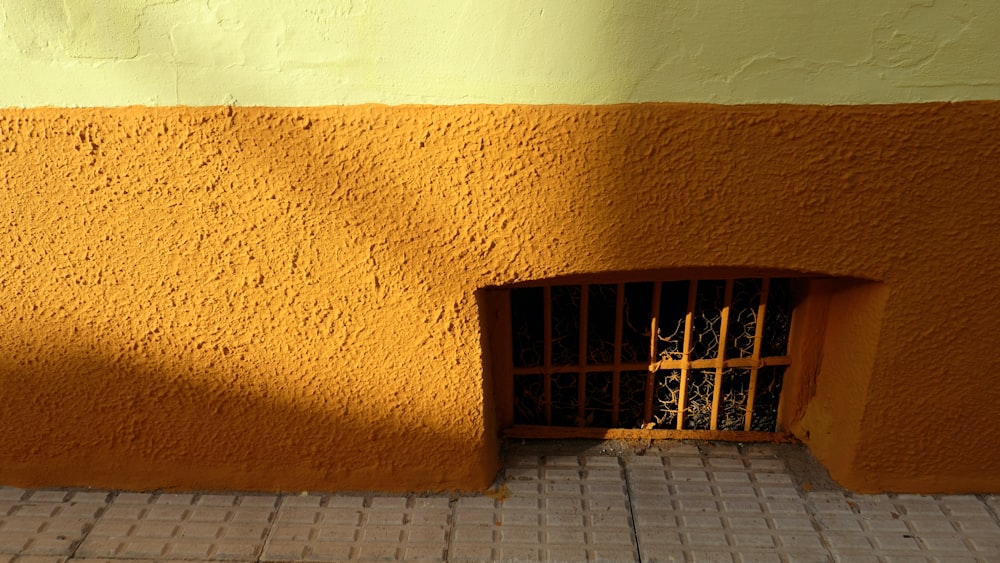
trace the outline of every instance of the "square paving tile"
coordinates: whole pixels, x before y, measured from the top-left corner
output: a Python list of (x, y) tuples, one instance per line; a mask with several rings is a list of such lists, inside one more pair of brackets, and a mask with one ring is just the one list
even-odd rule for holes
[[(507, 472), (508, 497), (501, 502), (492, 502), (478, 497), (461, 497), (455, 504), (455, 514), (448, 552), (449, 559), (470, 560), (485, 557), (487, 552), (503, 560), (599, 560), (612, 558), (634, 560), (636, 556), (623, 467), (617, 458), (597, 456), (548, 456), (515, 461), (516, 473)], [(659, 478), (663, 478), (663, 468), (658, 458), (649, 458), (644, 465), (659, 466)]]
[(94, 493), (53, 490), (25, 491), (20, 489), (0, 488), (0, 496), (3, 500), (5, 510), (0, 513), (0, 554), (46, 557), (68, 556), (73, 553), (108, 505), (109, 493)]
[[(347, 495), (288, 498), (283, 502), (263, 551), (262, 561), (300, 560), (394, 560), (398, 557), (422, 560), (441, 560), (446, 549), (452, 512), (451, 501), (446, 497)], [(467, 502), (476, 513), (489, 512), (491, 521), (493, 499), (488, 502)]]
[(197, 494), (153, 494), (143, 495), (129, 494), (116, 497), (107, 511), (93, 527), (75, 554), (82, 557), (225, 560), (244, 560), (256, 558), (260, 553), (276, 509), (278, 497), (274, 495), (207, 495), (203, 503)]
[(644, 455), (605, 456), (601, 455), (513, 456), (507, 461), (505, 497), (365, 494), (323, 495), (149, 494), (0, 488), (0, 563), (36, 563), (72, 560), (99, 562), (196, 560), (327, 561), (370, 560), (447, 561), (637, 561), (642, 561), (821, 562), (1000, 562), (1000, 524), (997, 495), (861, 495), (830, 488), (807, 492), (800, 489), (784, 464), (778, 445), (699, 445), (684, 443), (650, 448)]

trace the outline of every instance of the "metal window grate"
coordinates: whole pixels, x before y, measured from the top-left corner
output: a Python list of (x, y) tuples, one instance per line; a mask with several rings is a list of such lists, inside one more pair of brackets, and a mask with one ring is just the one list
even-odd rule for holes
[(783, 374), (790, 361), (788, 349), (791, 308), (790, 281), (783, 278), (736, 279), (561, 285), (511, 288), (509, 294), (510, 411), (508, 436), (545, 437), (608, 436), (606, 429), (636, 429), (650, 436), (700, 437), (722, 439), (772, 439), (757, 433), (775, 434)]

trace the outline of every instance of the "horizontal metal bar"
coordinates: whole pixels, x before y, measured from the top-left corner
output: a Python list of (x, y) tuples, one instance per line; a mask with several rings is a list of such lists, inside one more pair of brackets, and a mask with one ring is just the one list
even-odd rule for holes
[(507, 438), (530, 439), (590, 439), (623, 440), (636, 439), (659, 440), (697, 440), (747, 442), (795, 443), (797, 439), (791, 434), (786, 432), (734, 431), (717, 430), (635, 429), (613, 429), (523, 425), (516, 425), (503, 430), (503, 436)]
[[(552, 366), (547, 369), (543, 366), (514, 368), (513, 375), (534, 375), (548, 373), (575, 373), (614, 372), (615, 366), (611, 364), (581, 366), (577, 365), (557, 366)], [(776, 366), (786, 366), (791, 364), (791, 358), (787, 356), (764, 357), (757, 360), (750, 358), (740, 358), (728, 359), (723, 362), (723, 368), (744, 368)], [(662, 360), (652, 365), (644, 362), (623, 363), (618, 366), (622, 371), (635, 371), (680, 369), (685, 363), (681, 360)], [(690, 369), (715, 369), (719, 364), (716, 359), (701, 359), (692, 361), (687, 364)]]
[[(548, 369), (550, 373), (586, 373), (603, 372), (612, 373), (616, 368), (611, 364), (603, 364), (599, 365), (592, 365), (582, 366), (578, 365), (552, 366)], [(623, 363), (619, 365), (619, 369), (623, 371), (647, 371), (650, 367), (647, 362), (638, 362), (634, 363)], [(513, 371), (514, 375), (521, 375), (542, 374), (546, 372), (544, 366), (530, 367), (515, 368)]]
[[(775, 366), (786, 366), (791, 364), (791, 357), (787, 356), (777, 356), (757, 359), (751, 358), (738, 358), (728, 359), (721, 363), (723, 368), (745, 368)], [(657, 369), (661, 370), (666, 369), (680, 369), (686, 365), (692, 369), (715, 369), (719, 364), (717, 359), (702, 359), (686, 362), (679, 360), (662, 360), (648, 367), (652, 370)]]

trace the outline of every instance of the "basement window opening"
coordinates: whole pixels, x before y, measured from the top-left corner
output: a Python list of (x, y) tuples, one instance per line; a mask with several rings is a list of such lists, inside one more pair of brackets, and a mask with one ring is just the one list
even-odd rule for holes
[(791, 362), (788, 351), (792, 304), (789, 278), (735, 278), (731, 279), (549, 285), (509, 288), (509, 339), (505, 344), (510, 362), (505, 369), (510, 380), (498, 402), (508, 413), (506, 435), (512, 437), (595, 437), (598, 430), (635, 429), (635, 436), (762, 440), (779, 431), (778, 414), (784, 372)]

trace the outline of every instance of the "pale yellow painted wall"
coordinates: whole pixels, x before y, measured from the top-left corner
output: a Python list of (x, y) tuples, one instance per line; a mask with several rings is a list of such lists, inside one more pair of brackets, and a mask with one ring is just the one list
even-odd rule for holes
[(584, 104), (655, 101), (692, 101), (731, 104), (771, 102), (845, 104), (1000, 99), (1000, 3), (995, 0), (719, 0), (715, 1), (479, 0), (404, 1), (347, 0), (0, 0), (0, 107), (156, 105), (246, 105), (297, 106), (359, 104), (563, 103)]

